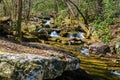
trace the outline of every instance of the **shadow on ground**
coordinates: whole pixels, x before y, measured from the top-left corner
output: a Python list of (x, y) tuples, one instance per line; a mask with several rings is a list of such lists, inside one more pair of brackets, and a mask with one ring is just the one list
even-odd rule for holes
[(71, 71), (67, 71), (62, 74), (63, 75), (54, 79), (45, 79), (48, 80), (93, 80), (91, 75), (90, 75), (83, 70), (81, 69), (77, 69), (79, 70)]

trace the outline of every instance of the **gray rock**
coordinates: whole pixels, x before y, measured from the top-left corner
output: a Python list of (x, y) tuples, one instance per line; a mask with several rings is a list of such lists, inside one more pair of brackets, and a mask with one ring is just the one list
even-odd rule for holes
[(106, 54), (104, 53), (110, 52), (110, 47), (108, 45), (101, 43), (96, 42), (96, 43), (91, 44), (89, 47), (90, 52), (93, 53), (101, 53)]
[(0, 52), (0, 76), (9, 78), (9, 80), (11, 79), (12, 80), (36, 80), (51, 79), (55, 78), (59, 76), (61, 76), (64, 71), (73, 70), (79, 69), (80, 65), (80, 63), (79, 59), (76, 58), (68, 55), (64, 55), (58, 52), (48, 51), (45, 52), (52, 55), (53, 56), (43, 56), (32, 54), (24, 54), (26, 53), (21, 54), (17, 54), (2, 52)]

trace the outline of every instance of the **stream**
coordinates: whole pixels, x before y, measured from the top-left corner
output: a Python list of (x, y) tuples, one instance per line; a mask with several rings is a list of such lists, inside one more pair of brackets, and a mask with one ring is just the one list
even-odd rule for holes
[[(50, 44), (51, 46), (56, 48), (56, 47), (68, 52), (71, 51), (72, 51), (73, 54), (77, 56), (75, 57), (78, 57), (80, 60), (81, 61), (80, 68), (84, 70), (90, 75), (93, 77), (93, 80), (120, 80), (120, 71), (119, 73), (120, 69), (118, 65), (118, 67), (114, 66), (115, 64), (113, 65), (112, 59), (115, 59), (113, 58), (104, 58), (104, 56), (102, 60), (102, 57), (97, 57), (97, 55), (90, 54), (87, 48), (82, 48), (81, 52), (79, 49), (81, 47), (76, 45), (71, 45), (67, 46), (69, 45), (65, 45), (58, 43), (54, 42), (50, 42)], [(81, 53), (83, 55), (80, 55), (80, 51)]]

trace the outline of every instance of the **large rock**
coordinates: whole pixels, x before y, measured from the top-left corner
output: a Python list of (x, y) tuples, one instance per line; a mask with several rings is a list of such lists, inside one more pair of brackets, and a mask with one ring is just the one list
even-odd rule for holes
[(110, 47), (108, 45), (101, 43), (96, 42), (96, 43), (91, 44), (89, 47), (90, 52), (95, 53), (104, 53), (104, 54), (108, 52), (110, 52)]
[(61, 76), (64, 71), (73, 70), (79, 69), (80, 65), (80, 63), (79, 59), (78, 59), (67, 54), (64, 54), (60, 52), (50, 50), (46, 50), (46, 53), (48, 53), (44, 55), (28, 54), (24, 54), (26, 53), (20, 54), (16, 54), (4, 52), (0, 52), (0, 77), (4, 77), (6, 78), (7, 76), (8, 80), (12, 79), (10, 80), (36, 80), (51, 79), (55, 78), (59, 76)]

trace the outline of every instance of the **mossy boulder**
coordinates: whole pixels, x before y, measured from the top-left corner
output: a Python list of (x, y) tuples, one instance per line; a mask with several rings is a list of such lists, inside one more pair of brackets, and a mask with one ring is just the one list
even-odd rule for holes
[(41, 56), (43, 55), (28, 54), (22, 53), (24, 54), (17, 54), (2, 52), (0, 52), (0, 77), (3, 77), (3, 79), (6, 78), (4, 79), (8, 78), (8, 80), (36, 80), (40, 79), (38, 80), (49, 79), (53, 79), (59, 76), (61, 76), (64, 71), (69, 71), (70, 69), (70, 71), (74, 70), (79, 69), (80, 65), (80, 63), (79, 59), (78, 59), (67, 54), (60, 53), (60, 52), (53, 51), (47, 50), (49, 51), (43, 51), (46, 52), (45, 55)]
[(1, 62), (0, 65), (0, 76), (6, 77), (10, 78), (14, 71), (14, 67), (8, 63), (4, 61), (5, 62)]

